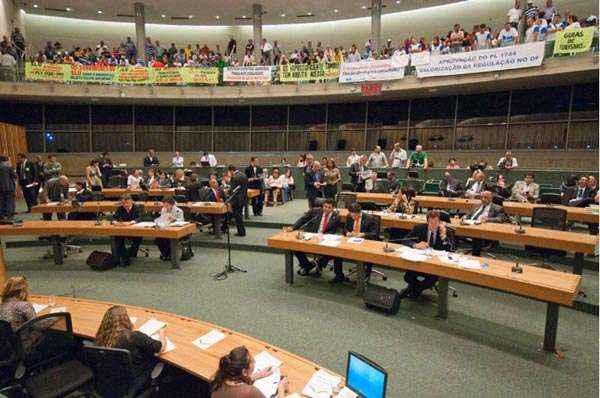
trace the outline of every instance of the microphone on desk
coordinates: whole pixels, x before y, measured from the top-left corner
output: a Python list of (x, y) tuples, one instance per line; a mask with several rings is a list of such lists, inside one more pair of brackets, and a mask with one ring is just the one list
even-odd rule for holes
[(516, 227), (514, 230), (515, 233), (520, 234), (525, 234), (526, 230), (523, 228), (521, 223), (516, 217), (512, 217), (511, 219), (511, 223), (514, 225), (516, 225)]
[(523, 268), (521, 267), (517, 258), (513, 256), (511, 256), (509, 257), (515, 261), (515, 265), (511, 268), (511, 272), (513, 273), (517, 273), (522, 274), (523, 272)]
[(396, 250), (393, 248), (389, 247), (388, 243), (393, 242), (397, 243), (398, 242), (407, 241), (411, 241), (414, 239), (411, 237), (406, 237), (404, 238), (394, 239), (386, 241), (386, 243), (383, 248), (383, 252), (388, 253), (394, 252)]
[(100, 219), (100, 215), (99, 217), (100, 212), (98, 211), (97, 210), (95, 217), (96, 220), (95, 225), (98, 226), (102, 225), (102, 223)]

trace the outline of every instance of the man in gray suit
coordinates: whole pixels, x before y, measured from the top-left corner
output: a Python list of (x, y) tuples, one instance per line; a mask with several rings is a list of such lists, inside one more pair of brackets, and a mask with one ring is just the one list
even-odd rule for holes
[[(46, 181), (43, 188), (41, 201), (46, 203), (51, 202), (60, 202), (68, 200), (69, 178), (63, 174), (56, 177), (51, 178)], [(44, 213), (43, 216), (44, 220), (48, 220), (48, 221), (52, 219), (52, 213)], [(56, 213), (57, 219), (61, 220), (66, 218), (64, 213)]]
[(524, 175), (524, 180), (516, 181), (512, 189), (511, 201), (512, 200), (525, 203), (528, 202), (535, 202), (539, 197), (539, 185), (534, 182), (534, 176), (531, 172)]
[(8, 157), (4, 155), (0, 155), (0, 219), (11, 219), (15, 212), (15, 196), (16, 186), (15, 181), (17, 177), (16, 173), (13, 168)]
[[(469, 214), (464, 216), (462, 220), (471, 221), (478, 223), (484, 223), (488, 222), (495, 223), (502, 223), (508, 220), (502, 206), (497, 205), (492, 202), (493, 195), (491, 191), (486, 190), (482, 192), (480, 197), (481, 201), (481, 205), (472, 210)], [(480, 256), (482, 247), (489, 245), (490, 241), (479, 239), (473, 239), (473, 243), (472, 254), (476, 256)], [(494, 242), (493, 245), (497, 245), (497, 242)]]

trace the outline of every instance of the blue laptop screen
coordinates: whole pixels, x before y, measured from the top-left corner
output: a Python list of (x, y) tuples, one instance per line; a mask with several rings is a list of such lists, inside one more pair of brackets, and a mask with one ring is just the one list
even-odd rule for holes
[(387, 375), (379, 369), (364, 361), (360, 358), (350, 354), (347, 372), (347, 386), (356, 393), (365, 398), (385, 398), (386, 379)]

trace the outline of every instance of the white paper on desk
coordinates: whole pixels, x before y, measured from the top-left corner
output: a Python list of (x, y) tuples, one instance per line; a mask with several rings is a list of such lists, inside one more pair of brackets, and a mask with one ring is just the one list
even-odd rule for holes
[(281, 372), (279, 368), (276, 368), (270, 376), (266, 377), (256, 380), (253, 384), (256, 388), (260, 390), (263, 395), (267, 398), (274, 396), (277, 392), (278, 387), (281, 379)]
[(177, 227), (178, 227), (184, 226), (190, 223), (186, 221), (175, 221), (170, 224), (170, 226)]
[(49, 306), (46, 304), (32, 303), (32, 305), (36, 314), (42, 311)]
[(427, 260), (428, 256), (426, 254), (425, 250), (414, 249), (412, 248), (404, 247), (400, 252), (399, 256), (404, 259), (410, 261), (419, 262)]
[(153, 222), (140, 222), (132, 225), (134, 226), (132, 227), (141, 228), (150, 228), (154, 227), (155, 223)]
[(67, 312), (67, 308), (65, 307), (54, 307), (56, 308), (52, 308), (50, 311), (51, 314), (58, 313)]
[(341, 381), (341, 377), (334, 376), (321, 369), (317, 371), (313, 374), (311, 378), (302, 391), (302, 394), (312, 398), (331, 397), (335, 388), (339, 385)]
[(209, 348), (213, 345), (224, 339), (227, 336), (221, 332), (217, 330), (213, 330), (193, 341), (192, 344), (196, 346), (201, 349), (205, 350)]
[(347, 387), (344, 387), (336, 396), (336, 398), (358, 398), (358, 395), (351, 390)]
[(477, 221), (475, 220), (463, 220), (463, 223), (466, 225), (476, 225), (477, 223)]
[(135, 324), (137, 322), (138, 318), (136, 317), (131, 316), (129, 317), (132, 324)]
[(138, 329), (141, 332), (151, 337), (151, 336), (155, 334), (161, 329), (167, 326), (166, 322), (159, 321), (153, 318), (151, 318)]
[(301, 394), (296, 393), (292, 393), (294, 394), (288, 395), (287, 394), (286, 398), (303, 398), (299, 395)]
[(282, 365), (282, 361), (265, 351), (263, 351), (255, 356), (254, 355), (255, 367), (254, 372), (255, 374), (268, 368), (276, 368)]
[(363, 238), (357, 237), (352, 237), (348, 239), (347, 242), (351, 244), (359, 244), (363, 242), (364, 240)]
[(459, 258), (458, 263), (459, 267), (467, 269), (482, 269), (482, 267), (479, 261), (475, 259), (465, 258)]
[(45, 205), (50, 206), (55, 206), (59, 205), (59, 202), (48, 202), (46, 203), (45, 204)]
[[(166, 347), (160, 352), (162, 353), (166, 353), (171, 351), (175, 349), (176, 347), (171, 340), (167, 337), (165, 338), (166, 342)], [(157, 341), (160, 341), (160, 336), (158, 333), (153, 335), (152, 334), (151, 338)]]

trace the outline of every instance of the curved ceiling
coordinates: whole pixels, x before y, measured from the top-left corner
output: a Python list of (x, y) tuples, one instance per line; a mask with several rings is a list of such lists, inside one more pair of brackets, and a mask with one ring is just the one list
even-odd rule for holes
[[(208, 25), (223, 26), (248, 24), (252, 23), (252, 3), (259, 3), (263, 5), (263, 24), (287, 24), (339, 20), (370, 16), (371, 0), (221, 0), (125, 0), (119, 1), (97, 0), (18, 0), (17, 2), (27, 13), (89, 19), (116, 21), (133, 21), (134, 2), (143, 2), (146, 10), (146, 19), (147, 23), (190, 25)], [(413, 9), (437, 6), (468, 0), (383, 0), (383, 14), (394, 13)]]

